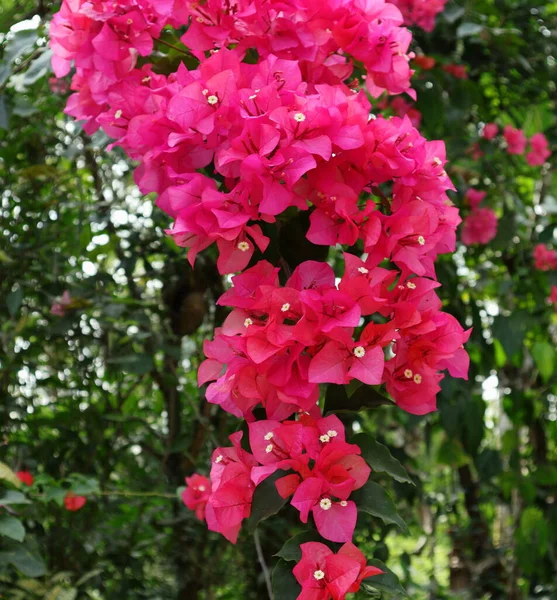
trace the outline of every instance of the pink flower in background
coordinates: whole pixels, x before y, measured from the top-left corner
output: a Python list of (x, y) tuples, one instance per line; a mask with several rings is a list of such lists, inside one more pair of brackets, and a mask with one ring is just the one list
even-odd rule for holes
[(186, 487), (182, 492), (181, 496), (184, 503), (188, 509), (195, 511), (196, 517), (201, 521), (205, 521), (205, 508), (209, 497), (211, 493), (211, 483), (208, 478), (196, 473), (190, 477), (186, 477)]
[(491, 140), (497, 136), (499, 129), (497, 124), (493, 123), (487, 123), (484, 127), (482, 134), (483, 139)]
[(552, 286), (550, 295), (548, 298), (548, 302), (554, 305), (555, 307), (556, 312), (557, 310), (557, 286)]
[(400, 9), (404, 18), (405, 25), (409, 26), (416, 25), (422, 28), (426, 31), (431, 32), (435, 26), (435, 18), (444, 8), (447, 0), (389, 0)]
[(486, 244), (496, 236), (497, 230), (497, 225), (498, 221), (495, 212), (489, 208), (477, 208), (470, 213), (464, 220), (461, 235), (461, 240), (465, 245), (482, 244)]
[(539, 244), (535, 246), (533, 253), (535, 268), (542, 271), (557, 270), (557, 251), (549, 248), (543, 244)]
[(465, 194), (465, 198), (467, 199), (471, 209), (476, 209), (479, 205), (484, 199), (486, 195), (486, 191), (480, 191), (473, 188), (469, 188)]
[(72, 301), (72, 299), (68, 290), (65, 290), (60, 301), (54, 301), (51, 307), (51, 314), (62, 317), (66, 312)]
[(421, 112), (410, 103), (405, 100), (402, 96), (397, 96), (390, 102), (390, 106), (397, 116), (402, 117), (407, 115), (411, 122), (414, 127), (418, 128), (421, 122), (422, 116)]
[(362, 580), (383, 573), (380, 569), (366, 565), (366, 559), (359, 549), (351, 543), (344, 544), (336, 555), (327, 545), (317, 542), (308, 542), (301, 545), (302, 557), (293, 570), (294, 575), (303, 589), (297, 600), (344, 600), (347, 593), (354, 593), (359, 590)]
[(551, 156), (551, 152), (549, 149), (549, 144), (547, 139), (543, 133), (536, 133), (529, 141), (531, 149), (526, 158), (528, 163), (532, 166), (541, 166)]
[(32, 474), (28, 471), (22, 470), (15, 473), (17, 478), (23, 483), (28, 486), (30, 486), (33, 484), (34, 478)]
[(514, 128), (510, 125), (506, 125), (503, 130), (503, 135), (507, 143), (507, 151), (509, 154), (518, 155), (523, 154), (526, 148), (527, 139), (523, 131), (519, 129)]

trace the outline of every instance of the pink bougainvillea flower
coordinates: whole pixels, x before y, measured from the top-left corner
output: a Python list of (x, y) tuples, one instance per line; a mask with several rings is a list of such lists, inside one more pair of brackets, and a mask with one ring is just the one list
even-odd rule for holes
[(347, 593), (354, 593), (358, 591), (363, 579), (384, 573), (380, 569), (366, 565), (366, 560), (363, 554), (351, 543), (344, 544), (336, 555), (327, 545), (317, 542), (301, 543), (302, 557), (292, 571), (303, 589), (297, 600), (344, 600)]
[(522, 130), (514, 128), (510, 125), (506, 125), (503, 130), (503, 135), (507, 143), (507, 151), (509, 154), (518, 155), (523, 154), (525, 151), (527, 142), (527, 138)]
[(537, 244), (535, 247), (533, 252), (535, 268), (542, 271), (557, 270), (557, 251), (548, 247), (543, 244)]
[(220, 533), (230, 541), (235, 544), (241, 527), (241, 522), (251, 514), (251, 506), (255, 485), (251, 479), (251, 471), (257, 464), (255, 458), (249, 453), (241, 448), (242, 432), (238, 432), (228, 437), (234, 446), (225, 448), (217, 448), (213, 453), (210, 479), (212, 484), (212, 490), (205, 507), (205, 516), (209, 530)]
[(22, 470), (15, 473), (18, 479), (23, 483), (28, 486), (30, 486), (33, 484), (34, 478), (32, 474), (28, 471)]
[(209, 497), (211, 493), (211, 483), (208, 478), (196, 473), (196, 474), (186, 478), (186, 486), (181, 495), (183, 501), (188, 509), (195, 511), (196, 517), (201, 521), (205, 521), (205, 508)]
[(498, 221), (495, 212), (489, 208), (475, 208), (465, 219), (463, 225), (461, 236), (462, 242), (467, 245), (480, 244), (486, 244), (496, 237), (497, 231), (497, 225)]
[(491, 140), (497, 136), (499, 129), (498, 125), (494, 123), (487, 123), (484, 127), (482, 132), (482, 136), (484, 139)]
[(549, 149), (549, 144), (547, 139), (543, 133), (537, 133), (531, 137), (529, 141), (531, 149), (526, 158), (528, 163), (532, 166), (540, 166), (544, 164), (547, 159), (551, 156), (551, 152)]
[(64, 505), (67, 510), (74, 512), (80, 510), (86, 503), (87, 499), (85, 496), (77, 495), (70, 491), (69, 491), (64, 498)]
[(59, 301), (54, 301), (51, 307), (50, 313), (54, 315), (61, 317), (65, 315), (68, 308), (71, 305), (72, 299), (68, 290), (65, 290), (62, 297)]
[(476, 209), (486, 196), (487, 193), (484, 191), (477, 190), (473, 188), (469, 188), (466, 193), (465, 196), (471, 209)]

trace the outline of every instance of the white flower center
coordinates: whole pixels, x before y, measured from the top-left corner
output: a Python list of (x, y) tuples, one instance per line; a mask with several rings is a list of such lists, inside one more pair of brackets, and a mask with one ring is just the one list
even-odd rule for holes
[(326, 434), (324, 434), (319, 437), (321, 438), (319, 438), (322, 443), (326, 443), (330, 441), (330, 437)]
[(413, 379), (416, 384), (420, 384), (422, 381), (422, 376), (419, 374), (415, 374), (413, 378)]
[(347, 505), (347, 501), (343, 500), (340, 503), (341, 507), (346, 507)]
[(433, 160), (433, 164), (437, 165), (438, 166), (442, 164), (442, 160), (438, 157), (434, 157)]
[(204, 487), (206, 486), (201, 485), (198, 487), (198, 491), (203, 492), (204, 492), (206, 488)]
[(321, 498), (320, 505), (321, 509), (325, 510), (329, 510), (331, 508), (332, 504), (331, 500), (328, 498), (323, 498), (322, 500)]
[(416, 289), (416, 284), (412, 282), (408, 282), (407, 285), (408, 288), (414, 290), (412, 289)]
[(418, 243), (422, 246), (425, 245), (425, 239), (424, 237), (420, 235), (417, 239)]
[(274, 436), (274, 434), (272, 431), (265, 434), (264, 439), (267, 441), (271, 440)]
[(209, 95), (207, 98), (207, 100), (210, 105), (214, 105), (218, 103), (218, 97), (215, 95)]
[(240, 251), (245, 252), (249, 250), (250, 248), (250, 246), (248, 242), (244, 241), (237, 243), (237, 247)]
[(313, 575), (316, 580), (321, 580), (325, 577), (325, 573), (321, 570), (316, 570)]
[(327, 435), (331, 438), (333, 438), (337, 436), (338, 435), (336, 430), (329, 430), (328, 432), (327, 430)]
[(246, 318), (244, 322), (244, 326), (247, 327), (253, 324), (253, 323), (252, 319), (248, 317), (249, 318)]
[(220, 455), (215, 458), (215, 463), (219, 463), (223, 460), (223, 456), (221, 455)]
[(273, 444), (270, 444), (266, 446), (265, 451), (267, 453), (271, 453), (274, 447)]
[(295, 121), (300, 122), (302, 122), (306, 120), (306, 116), (303, 113), (299, 112), (294, 115), (294, 117)]
[(282, 313), (283, 312), (288, 312), (286, 311), (290, 310), (290, 304), (288, 303), (284, 303), (281, 308)]
[(123, 114), (121, 109), (120, 109), (116, 111), (114, 117), (116, 118), (114, 119), (119, 119), (122, 115)]
[(409, 379), (411, 379), (413, 375), (413, 373), (410, 369), (406, 369), (404, 372), (404, 376)]
[(361, 358), (364, 357), (366, 352), (363, 346), (357, 346), (354, 350), (353, 352), (354, 354), (357, 358)]
[(369, 273), (369, 270), (363, 266), (358, 268), (358, 272), (365, 274)]

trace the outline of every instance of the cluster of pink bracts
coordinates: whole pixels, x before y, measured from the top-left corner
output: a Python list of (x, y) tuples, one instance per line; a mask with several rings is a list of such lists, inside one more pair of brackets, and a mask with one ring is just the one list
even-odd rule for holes
[[(199, 384), (208, 383), (207, 399), (249, 422), (251, 454), (240, 447), (241, 432), (231, 436), (232, 446), (214, 451), (210, 481), (199, 474), (189, 478), (183, 501), (211, 528), (235, 542), (242, 521), (250, 514), (254, 488), (275, 470), (292, 471), (276, 482), (277, 491), (297, 508), (304, 523), (311, 514), (323, 538), (347, 543), (337, 555), (316, 546), (302, 548), (305, 556), (294, 572), (304, 589), (321, 589), (319, 598), (339, 598), (358, 588), (362, 578), (376, 574), (350, 543), (356, 521), (356, 507), (349, 494), (367, 481), (370, 472), (357, 446), (346, 443), (344, 429), (337, 417), (322, 418), (318, 407), (319, 383), (345, 384), (355, 379), (370, 386), (384, 383), (396, 402), (407, 411), (420, 415), (436, 409), (435, 399), (444, 368), (457, 377), (467, 377), (468, 358), (462, 346), (469, 336), (453, 317), (440, 311), (434, 263), (438, 255), (454, 251), (458, 212), (445, 192), (454, 188), (445, 170), (445, 144), (426, 141), (407, 116), (387, 119), (372, 113), (368, 95), (408, 93), (412, 98), (409, 45), (411, 36), (396, 5), (380, 0), (208, 0), (202, 3), (185, 0), (65, 0), (50, 29), (56, 76), (65, 76), (75, 66), (66, 112), (83, 121), (89, 134), (100, 127), (139, 164), (134, 176), (142, 193), (157, 192), (159, 206), (175, 220), (169, 232), (178, 244), (189, 248), (189, 260), (214, 243), (219, 250), (218, 269), (223, 274), (240, 272), (218, 303), (234, 308), (213, 341), (205, 343), (206, 360), (199, 369)], [(256, 248), (264, 252), (270, 240), (264, 233), (286, 209), (310, 210), (308, 241), (326, 246), (363, 244), (364, 258), (345, 253), (345, 273), (339, 281), (328, 264), (309, 261), (300, 265), (281, 287), (277, 269), (264, 260), (247, 269)], [(185, 31), (175, 52), (186, 54), (190, 70), (182, 62), (175, 73), (162, 75), (148, 59), (157, 44), (169, 44), (164, 28)], [(344, 586), (330, 579), (328, 569), (342, 564)], [(262, 404), (270, 421), (255, 421), (252, 409)]]
[[(534, 249), (533, 255), (535, 268), (541, 271), (557, 271), (557, 251), (543, 244), (537, 244)], [(557, 312), (557, 286), (551, 286), (550, 294), (547, 299), (548, 304), (553, 305)]]

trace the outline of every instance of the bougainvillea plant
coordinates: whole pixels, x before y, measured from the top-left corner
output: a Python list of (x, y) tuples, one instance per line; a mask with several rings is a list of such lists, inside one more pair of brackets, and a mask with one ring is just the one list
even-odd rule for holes
[[(208, 400), (247, 423), (248, 436), (242, 430), (230, 436), (231, 446), (214, 450), (209, 479), (198, 474), (188, 479), (182, 500), (210, 527), (234, 543), (264, 481), (299, 511), (302, 524), (311, 518), (324, 541), (345, 543), (337, 554), (321, 543), (303, 544), (294, 576), (302, 588), (301, 597), (342, 598), (382, 570), (370, 566), (352, 543), (360, 500), (373, 503), (373, 488), (366, 487), (371, 469), (337, 416), (322, 414), (325, 384), (378, 394), (382, 385), (401, 409), (418, 416), (436, 410), (436, 398), (445, 370), (452, 376), (467, 379), (468, 357), (463, 347), (469, 336), (455, 318), (441, 310), (435, 266), (437, 256), (455, 251), (455, 231), (462, 219), (446, 193), (454, 188), (447, 174), (444, 142), (425, 140), (408, 116), (384, 117), (376, 100), (382, 95), (415, 94), (411, 86), (410, 32), (403, 26), (403, 15), (429, 29), (442, 4), (350, 0), (252, 1), (119, 0), (111, 2), (66, 0), (50, 26), (54, 71), (59, 78), (72, 73), (70, 97), (66, 109), (90, 134), (100, 128), (138, 164), (134, 177), (142, 193), (157, 193), (157, 205), (174, 220), (167, 233), (184, 248), (193, 267), (199, 254), (217, 249), (219, 273), (232, 276), (230, 286), (217, 303), (233, 309), (209, 342), (197, 376)], [(323, 261), (287, 258), (275, 242), (288, 222), (304, 213), (308, 215), (304, 244), (318, 250)], [(510, 149), (527, 144), (516, 132), (504, 131)], [(79, 510), (85, 501), (73, 496), (65, 499), (68, 510)], [(170, 47), (176, 62), (160, 64), (161, 49)], [(65, 312), (69, 296), (52, 308), (56, 314)], [(537, 139), (531, 149), (536, 156), (544, 154), (543, 144)], [(343, 257), (344, 269), (340, 278), (333, 268)]]

